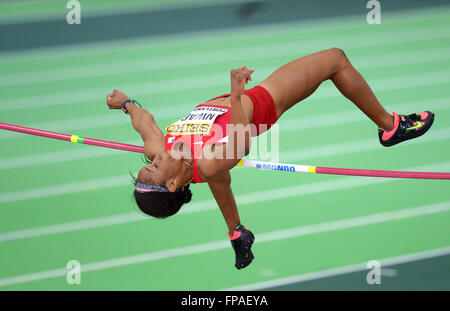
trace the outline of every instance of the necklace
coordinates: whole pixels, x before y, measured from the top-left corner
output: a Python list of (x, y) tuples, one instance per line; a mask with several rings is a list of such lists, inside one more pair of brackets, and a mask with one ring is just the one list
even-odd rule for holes
[[(191, 168), (192, 168), (192, 165), (188, 163), (184, 160), (183, 160), (186, 165)], [(187, 184), (182, 187), (184, 187), (190, 183), (193, 179), (192, 177)]]

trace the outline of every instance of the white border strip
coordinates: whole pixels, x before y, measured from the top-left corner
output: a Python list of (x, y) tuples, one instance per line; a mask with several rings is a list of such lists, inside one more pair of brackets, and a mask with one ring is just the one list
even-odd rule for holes
[[(278, 287), (297, 283), (326, 278), (367, 270), (366, 265), (368, 263), (360, 263), (358, 264), (335, 268), (289, 277), (241, 286), (231, 288), (223, 289), (223, 291), (246, 291), (269, 290), (274, 287)], [(448, 255), (450, 254), (450, 246), (442, 248), (395, 257), (388, 258), (379, 260), (382, 267), (390, 266), (428, 259)]]
[[(123, 14), (129, 14), (147, 12), (155, 12), (185, 9), (194, 9), (232, 4), (242, 4), (254, 2), (267, 2), (272, 0), (221, 0), (215, 1), (204, 0), (200, 1), (178, 3), (176, 2), (163, 5), (159, 4), (155, 5), (145, 5), (144, 2), (134, 3), (133, 2), (130, 9), (128, 5), (124, 7), (123, 3), (110, 4), (109, 7), (105, 6), (97, 7), (83, 8), (83, 18), (87, 18), (107, 16)], [(30, 18), (31, 12), (26, 15), (15, 15), (10, 18), (5, 18), (4, 20), (0, 20), (0, 25), (16, 24), (21, 23), (31, 23), (45, 21), (64, 21), (67, 11), (63, 10), (60, 12), (53, 12), (49, 14), (42, 13), (42, 11), (38, 11), (34, 12), (36, 16)]]
[[(232, 35), (236, 37), (255, 36), (262, 37), (288, 31), (295, 29), (298, 33), (302, 33), (332, 28), (333, 30), (340, 29), (344, 30), (348, 29), (363, 28), (367, 27), (367, 23), (360, 23), (361, 19), (360, 14), (344, 16), (322, 18), (307, 20), (270, 23), (259, 25), (242, 26), (238, 28), (214, 29), (191, 31), (173, 34), (166, 34), (153, 36), (134, 38), (126, 38), (104, 42), (96, 42), (80, 43), (69, 45), (54, 47), (43, 47), (21, 51), (14, 51), (0, 52), (0, 63), (17, 60), (17, 57), (35, 60), (47, 58), (49, 53), (63, 54), (67, 57), (80, 54), (85, 55), (102, 53), (105, 48), (109, 50), (118, 51), (129, 50), (129, 46), (146, 46), (149, 44), (155, 45), (174, 46), (196, 42), (208, 42), (213, 38), (220, 36)], [(450, 5), (441, 7), (410, 9), (394, 12), (388, 12), (384, 14), (385, 20), (382, 24), (389, 25), (401, 25), (404, 23), (438, 19), (443, 17), (445, 11), (449, 11)]]

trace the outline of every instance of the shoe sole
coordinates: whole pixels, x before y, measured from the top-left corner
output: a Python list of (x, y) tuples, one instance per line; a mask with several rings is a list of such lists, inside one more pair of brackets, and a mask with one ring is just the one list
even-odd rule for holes
[(405, 141), (419, 137), (425, 134), (431, 127), (434, 121), (434, 113), (429, 112), (432, 114), (431, 122), (430, 122), (426, 125), (425, 126), (422, 131), (415, 131), (418, 132), (412, 135), (407, 138), (399, 138), (399, 139), (386, 142), (383, 142), (382, 140), (381, 144), (386, 147), (389, 147)]
[[(246, 243), (244, 248), (246, 252), (249, 252), (254, 242), (255, 238), (252, 232), (251, 235), (251, 239), (249, 239)], [(239, 270), (240, 270), (246, 267), (251, 264), (251, 263), (254, 259), (254, 256), (253, 256), (249, 259), (248, 263), (241, 265), (240, 267), (236, 266), (235, 267)]]

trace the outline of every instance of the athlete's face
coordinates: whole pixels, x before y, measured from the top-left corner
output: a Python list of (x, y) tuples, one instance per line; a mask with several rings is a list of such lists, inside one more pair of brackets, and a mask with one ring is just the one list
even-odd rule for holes
[(154, 156), (152, 163), (145, 166), (139, 171), (138, 177), (138, 181), (145, 184), (149, 184), (162, 186), (166, 186), (166, 182), (171, 178), (176, 177), (179, 170), (178, 162), (172, 155), (167, 152)]

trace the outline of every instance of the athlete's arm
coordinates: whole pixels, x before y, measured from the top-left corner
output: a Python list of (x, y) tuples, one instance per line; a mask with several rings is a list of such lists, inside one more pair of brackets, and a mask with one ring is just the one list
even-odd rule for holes
[(235, 266), (238, 270), (244, 268), (250, 264), (253, 260), (254, 256), (251, 250), (251, 247), (254, 241), (254, 236), (252, 232), (241, 224), (235, 200), (230, 186), (231, 180), (229, 170), (220, 174), (207, 182), (215, 199), (220, 208), (228, 227), (229, 237), (236, 256)]
[[(244, 66), (236, 70), (231, 70), (231, 92), (230, 96), (231, 102), (231, 114), (229, 138), (228, 142), (225, 146), (223, 153), (228, 155), (233, 154), (233, 160), (238, 160), (229, 169), (231, 169), (241, 158), (249, 153), (250, 147), (250, 131), (245, 130), (248, 125), (248, 119), (244, 112), (241, 102), (241, 97), (244, 92), (245, 84), (251, 79), (251, 75), (255, 69), (249, 70)], [(243, 140), (243, 143), (239, 143)]]
[(249, 70), (243, 66), (241, 68), (231, 71), (231, 116), (228, 141), (225, 145), (215, 146), (214, 155), (211, 159), (201, 159), (196, 163), (204, 175), (211, 178), (222, 172), (227, 171), (234, 167), (240, 160), (249, 153), (251, 140), (249, 122), (241, 104), (241, 97), (244, 91), (246, 83), (251, 79), (251, 75), (255, 69)]
[(231, 236), (234, 234), (234, 228), (240, 224), (240, 221), (236, 203), (231, 187), (231, 178), (229, 170), (218, 175), (212, 179), (208, 181), (208, 185), (221, 211), (226, 223), (228, 227), (229, 232)]
[[(145, 109), (137, 106), (131, 102), (128, 102), (125, 106), (126, 109), (131, 118), (132, 124), (135, 130), (139, 132), (144, 143), (144, 152), (148, 159), (153, 160), (154, 156), (164, 152), (165, 148), (164, 136), (162, 132), (159, 128), (152, 114), (151, 114)], [(107, 95), (107, 103), (110, 109), (121, 109), (123, 102), (129, 98), (124, 93), (114, 90), (112, 93)]]

